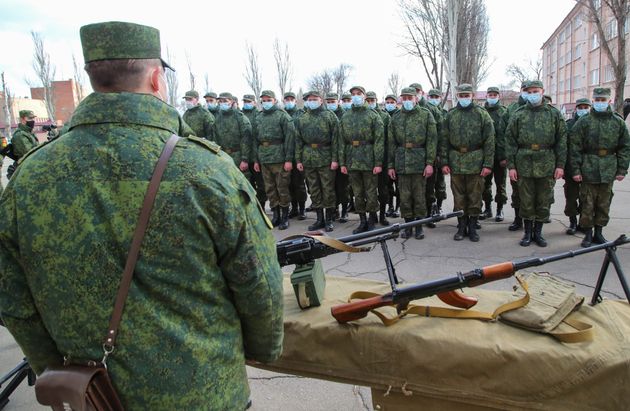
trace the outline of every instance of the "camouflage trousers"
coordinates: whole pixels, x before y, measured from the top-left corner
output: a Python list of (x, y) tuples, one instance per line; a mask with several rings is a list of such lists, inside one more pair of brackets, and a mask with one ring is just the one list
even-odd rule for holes
[(447, 197), (445, 178), (443, 174), (440, 167), (435, 166), (433, 175), (430, 178), (426, 179), (426, 204), (427, 210), (430, 210), (432, 204), (438, 200), (444, 201)]
[(336, 171), (331, 170), (329, 166), (324, 167), (314, 168), (306, 168), (304, 172), (309, 187), (312, 204), (312, 207), (317, 209), (322, 208), (334, 208), (336, 204), (335, 189), (335, 177)]
[(254, 163), (250, 163), (249, 166), (250, 174), (249, 181), (256, 191), (256, 193), (258, 200), (263, 207), (264, 208), (265, 203), (267, 199), (262, 172), (256, 172), (253, 167)]
[(583, 182), (580, 187), (580, 197), (581, 211), (579, 225), (584, 228), (591, 228), (595, 225), (602, 226), (606, 226), (609, 221), (609, 217), (610, 207), (613, 195), (612, 187), (614, 183), (595, 184)]
[(291, 199), (289, 191), (290, 173), (284, 170), (284, 163), (277, 163), (273, 164), (262, 164), (262, 173), (264, 181), (266, 195), (270, 203), (270, 207), (273, 208), (277, 206), (284, 207), (288, 207)]
[(565, 178), (565, 182), (563, 188), (564, 189), (565, 203), (564, 214), (569, 217), (576, 216), (580, 214), (580, 205), (578, 201), (580, 194), (580, 183), (576, 182), (569, 176)]
[(385, 168), (378, 176), (378, 200), (380, 205), (384, 207), (389, 203), (389, 199), (390, 191), (389, 187), (390, 179)]
[(343, 204), (348, 204), (349, 200), (349, 175), (341, 173), (340, 168), (336, 169), (335, 186), (336, 205)]
[(451, 177), (451, 189), (453, 194), (454, 204), (454, 211), (464, 210), (464, 216), (468, 216), (477, 217), (481, 212), (482, 194), (483, 190), (484, 178), (477, 174), (453, 174)]
[(506, 183), (507, 177), (507, 168), (500, 165), (500, 161), (495, 160), (491, 174), (485, 177), (484, 189), (482, 197), (483, 201), (487, 203), (492, 202), (492, 185), (493, 179), (496, 186), (496, 194), (493, 200), (499, 205), (504, 205), (507, 201)]
[(511, 204), (512, 208), (516, 209), (520, 208), (520, 199), (519, 195), (518, 182), (513, 182), (515, 181), (510, 180), (511, 187), (512, 189), (511, 200)]
[(398, 174), (398, 186), (400, 194), (400, 203), (401, 217), (408, 219), (420, 217), (424, 217), (427, 215), (426, 192), (427, 179), (421, 174)]
[(530, 220), (537, 222), (544, 222), (550, 217), (550, 208), (552, 201), (555, 182), (554, 177), (531, 178), (519, 177), (518, 182), (518, 189), (520, 201), (520, 214), (523, 219)]
[(293, 167), (290, 176), (290, 180), (289, 189), (292, 202), (305, 202), (307, 198), (307, 192), (305, 182), (305, 173), (300, 171), (296, 169), (296, 165), (294, 162)]
[(355, 209), (357, 213), (377, 212), (379, 207), (377, 196), (378, 176), (373, 174), (371, 170), (369, 171), (350, 171), (349, 174), (350, 183), (355, 197)]

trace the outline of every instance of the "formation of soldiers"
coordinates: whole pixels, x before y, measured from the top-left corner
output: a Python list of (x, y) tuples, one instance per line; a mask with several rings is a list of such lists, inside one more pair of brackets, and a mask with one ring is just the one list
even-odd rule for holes
[[(608, 223), (613, 181), (624, 179), (630, 159), (630, 143), (625, 122), (610, 108), (610, 89), (596, 88), (591, 99), (578, 99), (574, 117), (566, 122), (544, 93), (543, 84), (538, 80), (523, 83), (518, 101), (506, 107), (501, 104), (500, 89), (489, 86), (484, 106), (475, 103), (473, 86), (464, 83), (456, 87), (457, 103), (449, 112), (443, 108), (442, 93), (434, 88), (425, 95), (420, 84), (414, 83), (396, 95), (386, 95), (382, 109), (375, 93), (357, 85), (341, 96), (310, 91), (303, 95), (304, 108), (298, 108), (295, 93), (284, 93), (281, 107), (273, 91), (265, 90), (260, 94), (260, 111), (254, 95), (244, 95), (240, 111), (237, 99), (229, 93), (206, 93), (206, 105), (199, 103), (199, 93), (190, 90), (185, 96), (187, 108), (184, 118), (195, 134), (215, 141), (227, 152), (256, 189), (259, 201), (264, 205), (268, 201), (273, 213), (272, 224), (282, 230), (288, 228), (290, 218), (306, 219), (306, 210), (316, 212), (316, 221), (307, 229), (333, 231), (334, 221), (347, 222), (350, 210), (358, 213), (360, 222), (354, 233), (372, 230), (376, 224), (389, 225), (387, 218), (403, 217), (406, 222), (440, 212), (446, 196), (445, 175), (449, 175), (455, 210), (464, 210), (453, 239), (479, 241), (480, 220), (494, 218), (498, 222), (505, 220), (503, 208), (508, 201), (506, 186), (508, 175), (512, 188), (511, 204), (516, 216), (508, 230), (524, 232), (519, 245), (547, 246), (542, 226), (549, 221), (555, 181), (565, 178), (566, 214), (569, 218), (568, 235), (580, 230), (586, 234), (582, 246), (605, 241), (601, 230)], [(423, 226), (417, 226), (415, 233), (406, 230), (400, 236), (424, 239)], [(308, 190), (312, 203), (309, 210), (305, 206)], [(493, 180), (497, 191), (492, 195)], [(497, 205), (493, 215), (493, 200)]]

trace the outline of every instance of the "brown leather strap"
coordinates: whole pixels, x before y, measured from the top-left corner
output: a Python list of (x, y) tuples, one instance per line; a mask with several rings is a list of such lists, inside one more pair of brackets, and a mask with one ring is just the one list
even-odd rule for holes
[(105, 357), (114, 350), (115, 341), (118, 333), (118, 329), (130, 287), (133, 274), (138, 258), (140, 248), (148, 225), (149, 219), (164, 171), (165, 171), (168, 161), (180, 137), (173, 134), (166, 143), (156, 165), (145, 196), (136, 228), (133, 237), (113, 311), (108, 330), (104, 342), (103, 347), (105, 351)]

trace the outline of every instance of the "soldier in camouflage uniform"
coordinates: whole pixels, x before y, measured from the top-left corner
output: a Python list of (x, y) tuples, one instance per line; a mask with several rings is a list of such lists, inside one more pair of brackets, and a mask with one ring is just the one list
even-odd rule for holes
[[(354, 205), (354, 194), (349, 179), (349, 175), (344, 175), (348, 178), (347, 191), (346, 196), (348, 205), (346, 210), (349, 212), (356, 212)], [(342, 94), (341, 101), (340, 105), (343, 112), (344, 113), (348, 111), (352, 108), (352, 95), (348, 92)], [(343, 140), (340, 137), (340, 143), (341, 145)], [(341, 174), (341, 167), (339, 171)], [(346, 220), (347, 222), (347, 215)], [(341, 123), (341, 117), (340, 120)]]
[(445, 175), (451, 174), (451, 187), (453, 194), (455, 211), (464, 210), (464, 216), (458, 218), (458, 230), (454, 237), (457, 241), (462, 240), (467, 233), (470, 240), (474, 242), (479, 241), (476, 225), (478, 217), (481, 211), (481, 204), (484, 178), (491, 173), (494, 160), (494, 154), (495, 146), (493, 121), (489, 114), (481, 107), (472, 102), (473, 90), (471, 84), (462, 84), (456, 87), (458, 102), (456, 107), (449, 111), (442, 125), (442, 137), (440, 141), (440, 156), (442, 164), (442, 170)]
[[(348, 221), (348, 192), (349, 180), (348, 175), (342, 174), (340, 168), (338, 167), (335, 172), (335, 195), (336, 201), (335, 208), (335, 212), (333, 216), (333, 221), (337, 220), (337, 215), (340, 223), (344, 223)], [(326, 108), (334, 113), (339, 121), (343, 115), (344, 111), (338, 101), (338, 93), (331, 92), (325, 95)], [(339, 205), (341, 205), (341, 214), (339, 214)]]
[(261, 104), (264, 110), (257, 115), (253, 130), (253, 145), (255, 162), (254, 167), (255, 171), (262, 170), (266, 193), (273, 212), (273, 225), (278, 226), (280, 230), (286, 230), (289, 225), (288, 216), (291, 197), (289, 192), (290, 174), (293, 167), (295, 144), (295, 130), (293, 121), (288, 114), (277, 106), (274, 91), (266, 90), (261, 93)]
[[(389, 226), (390, 224), (386, 217), (386, 208), (389, 203), (389, 182), (391, 181), (388, 175), (387, 170), (383, 170), (378, 176), (378, 189), (377, 187), (379, 206), (379, 223), (384, 226)], [(377, 97), (376, 93), (372, 91), (368, 91), (366, 94), (366, 102), (369, 108), (376, 111), (380, 115), (384, 128), (384, 157), (381, 162), (385, 167), (388, 163), (387, 158), (387, 142), (388, 128), (390, 120), (389, 114), (378, 106)]]
[[(177, 111), (162, 101), (166, 98), (166, 83), (160, 54), (159, 33), (155, 28), (111, 21), (80, 28), (86, 68), (94, 91), (79, 104), (63, 137), (41, 145), (26, 156), (0, 200), (0, 210), (5, 218), (0, 228), (0, 260), (1, 264), (0, 305), (3, 320), (37, 374), (66, 360), (72, 363), (101, 362), (103, 343), (130, 244), (147, 186), (166, 140), (183, 126)], [(126, 410), (195, 409), (244, 410), (249, 396), (245, 359), (267, 362), (279, 357), (282, 347), (282, 274), (275, 255), (275, 241), (248, 182), (216, 144), (196, 137), (180, 138), (163, 176), (132, 281), (119, 330), (116, 349), (107, 358), (107, 370)], [(137, 92), (127, 92), (130, 83)]]
[(549, 218), (555, 180), (563, 177), (567, 153), (566, 124), (559, 111), (543, 101), (543, 86), (541, 81), (535, 80), (527, 83), (528, 102), (523, 108), (516, 111), (510, 120), (505, 132), (506, 150), (510, 179), (518, 184), (520, 203), (520, 214), (524, 220), (524, 233), (520, 246), (529, 246), (532, 240), (540, 247), (546, 247), (547, 243), (542, 234), (543, 222)]
[(352, 95), (349, 93), (343, 93), (341, 99), (341, 106), (342, 110), (347, 111), (349, 111), (352, 107)]
[(251, 157), (252, 135), (252, 127), (247, 117), (241, 112), (234, 107), (235, 98), (229, 92), (224, 92), (219, 95), (219, 111), (215, 119), (213, 134), (215, 137), (215, 142), (221, 146), (222, 150), (229, 154), (232, 158), (235, 164), (245, 175), (248, 181), (250, 177), (249, 168), (249, 161)]
[(219, 113), (219, 109), (218, 98), (217, 94), (214, 92), (207, 92), (204, 96), (204, 98), (206, 102), (206, 106), (208, 110), (215, 118), (216, 120), (216, 117)]
[(334, 184), (336, 170), (338, 169), (338, 121), (336, 115), (331, 111), (322, 106), (322, 97), (317, 91), (309, 91), (304, 95), (307, 111), (296, 120), (296, 158), (297, 168), (305, 173), (311, 195), (312, 206), (318, 216), (315, 223), (307, 228), (312, 231), (325, 228), (327, 232), (333, 231), (333, 216), (336, 203)]
[[(622, 181), (627, 173), (630, 162), (630, 136), (624, 120), (618, 114), (613, 112), (610, 106), (611, 89), (598, 87), (593, 90), (593, 108), (590, 114), (581, 117), (573, 127), (571, 132), (570, 157), (573, 180), (581, 184), (580, 191), (581, 212), (580, 219), (580, 226), (585, 230), (585, 236), (582, 242), (582, 247), (589, 247), (592, 243), (601, 244), (606, 242), (602, 232), (603, 227), (608, 224), (610, 208), (613, 194), (612, 189), (614, 181)], [(596, 229), (593, 235), (593, 225)]]
[[(340, 126), (339, 158), (342, 174), (349, 174), (352, 187), (355, 198), (355, 206), (360, 218), (360, 226), (352, 232), (357, 233), (368, 231), (374, 228), (377, 218), (376, 212), (379, 208), (377, 197), (378, 174), (382, 172), (384, 152), (383, 123), (379, 114), (369, 108), (365, 102), (365, 89), (360, 86), (355, 86), (350, 89), (352, 96), (352, 108), (346, 112), (342, 118)], [(365, 213), (369, 211), (369, 221)]]
[[(253, 135), (252, 136), (252, 147), (250, 147), (250, 151), (251, 155), (249, 160), (250, 182), (256, 191), (258, 200), (264, 208), (267, 198), (262, 173), (254, 170), (253, 146), (254, 142)], [(254, 95), (250, 94), (245, 94), (242, 99), (243, 103), (243, 107), (241, 111), (248, 119), (252, 127), (252, 134), (256, 118), (259, 113), (258, 109), (256, 107), (256, 99)]]
[(207, 110), (207, 108), (199, 103), (199, 95), (194, 89), (186, 92), (184, 97), (186, 110), (183, 116), (184, 121), (191, 127), (196, 136), (205, 138), (212, 141), (214, 139), (212, 132), (214, 120), (214, 116)]
[[(425, 197), (426, 191), (426, 179), (432, 175), (437, 149), (437, 132), (435, 120), (429, 110), (418, 105), (416, 91), (412, 88), (404, 88), (401, 93), (403, 106), (400, 111), (393, 116), (389, 127), (388, 146), (388, 173), (390, 178), (398, 180), (400, 189), (402, 217), (408, 222), (422, 218), (427, 214)], [(416, 226), (415, 239), (424, 239), (423, 227), (420, 225)], [(411, 228), (403, 230), (402, 238), (409, 238), (411, 234)]]
[[(400, 203), (400, 199), (397, 181), (393, 179), (389, 178), (388, 191), (389, 189), (389, 202), (387, 211), (386, 216), (392, 218), (396, 218), (400, 217), (399, 211)], [(392, 117), (400, 111), (397, 104), (397, 96), (393, 94), (388, 94), (385, 99), (385, 111)], [(389, 151), (388, 154), (389, 157)]]
[(495, 157), (491, 175), (485, 177), (484, 191), (482, 197), (485, 204), (485, 211), (478, 217), (481, 219), (492, 218), (492, 181), (494, 180), (496, 187), (496, 193), (494, 200), (497, 204), (497, 212), (495, 221), (500, 222), (504, 220), (503, 207), (507, 201), (506, 184), (507, 171), (506, 167), (507, 163), (505, 151), (501, 118), (507, 112), (507, 108), (500, 103), (500, 92), (498, 87), (489, 87), (487, 90), (487, 98), (484, 107), (491, 117), (493, 121), (495, 133)]
[[(289, 215), (289, 218), (298, 217), (298, 220), (302, 220), (306, 219), (305, 210), (305, 204), (307, 197), (307, 191), (305, 183), (305, 177), (304, 172), (298, 170), (294, 163), (291, 175), (289, 189), (291, 197), (291, 207)], [(294, 122), (305, 113), (305, 110), (297, 107), (295, 93), (291, 92), (285, 92), (283, 96), (284, 110), (290, 115)]]
[(15, 157), (15, 161), (9, 168), (7, 174), (7, 178), (10, 179), (15, 171), (19, 160), (21, 158), (32, 149), (38, 146), (39, 142), (33, 131), (35, 123), (35, 116), (33, 111), (29, 110), (20, 110), (19, 112), (20, 122), (12, 137), (11, 143), (13, 147), (13, 156)]
[[(440, 164), (439, 151), (438, 149), (438, 156), (436, 156), (436, 167), (434, 167), (434, 173), (428, 180), (428, 193), (434, 193), (435, 201), (431, 198), (427, 199), (429, 205), (435, 203), (434, 210), (426, 210), (430, 213), (436, 212), (441, 214), (443, 201), (447, 199), (447, 194), (445, 178), (439, 165)], [(442, 105), (442, 92), (437, 89), (431, 89), (428, 93), (428, 98), (427, 100), (428, 106), (434, 106), (440, 113), (442, 121), (444, 120), (448, 111)], [(440, 124), (438, 124), (438, 141), (440, 136)], [(428, 227), (435, 227), (435, 223), (430, 223)], [(431, 188), (431, 184), (433, 184), (433, 188)]]
[[(563, 188), (565, 199), (565, 203), (564, 214), (569, 217), (569, 227), (566, 231), (567, 236), (575, 234), (578, 229), (578, 224), (577, 217), (580, 213), (579, 195), (580, 183), (573, 180), (573, 172), (570, 159), (570, 152), (568, 153), (567, 160), (565, 167), (564, 180), (565, 180)], [(571, 132), (573, 127), (579, 118), (589, 114), (591, 106), (591, 101), (587, 98), (581, 98), (576, 101), (576, 109), (571, 119), (567, 120), (568, 150), (569, 151), (571, 146)]]

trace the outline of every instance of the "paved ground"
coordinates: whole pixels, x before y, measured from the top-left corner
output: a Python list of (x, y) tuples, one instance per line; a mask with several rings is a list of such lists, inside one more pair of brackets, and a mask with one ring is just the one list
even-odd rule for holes
[[(506, 229), (514, 216), (509, 206), (506, 210), (506, 219), (503, 223), (483, 222), (480, 243), (473, 243), (467, 240), (455, 243), (452, 239), (455, 229), (456, 221), (441, 222), (436, 229), (425, 229), (426, 238), (420, 241), (413, 239), (390, 242), (390, 249), (399, 278), (408, 283), (420, 282), (452, 275), (456, 272), (504, 261), (539, 255), (545, 255), (579, 248), (581, 235), (569, 236), (564, 233), (568, 222), (562, 212), (564, 204), (561, 183), (557, 183), (555, 197), (557, 201), (552, 208), (552, 222), (544, 226), (544, 233), (550, 245), (544, 249), (533, 245), (527, 248), (517, 245), (522, 233), (511, 233)], [(290, 409), (295, 410), (356, 410), (371, 409), (370, 390), (365, 388), (273, 373), (249, 368), (254, 410)], [(327, 257), (323, 262), (328, 275), (369, 278), (387, 281), (380, 248), (369, 253), (362, 253), (358, 256), (340, 254)], [(540, 270), (548, 271), (576, 284), (580, 293), (590, 298), (603, 257), (603, 253), (594, 253), (543, 266)], [(630, 233), (630, 180), (615, 185), (615, 194), (611, 213), (613, 218), (605, 232), (607, 238), (612, 239), (623, 233)], [(5, 329), (0, 329), (0, 372), (6, 372), (21, 360), (21, 352)], [(32, 389), (23, 384), (13, 396), (6, 410), (28, 410), (43, 409), (36, 405)], [(277, 239), (304, 232), (307, 225), (312, 224), (315, 216), (311, 213), (306, 221), (301, 222), (292, 220), (289, 230), (273, 232)], [(608, 298), (621, 298), (624, 292), (612, 270), (604, 286), (604, 296)], [(352, 220), (345, 224), (337, 224), (332, 235), (336, 237), (350, 234), (357, 224), (358, 217), (352, 214)], [(619, 256), (630, 278), (630, 246), (620, 250)], [(513, 281), (507, 280), (483, 286), (490, 289), (512, 289)], [(452, 209), (452, 200), (449, 190), (449, 198), (445, 204), (445, 210)]]

